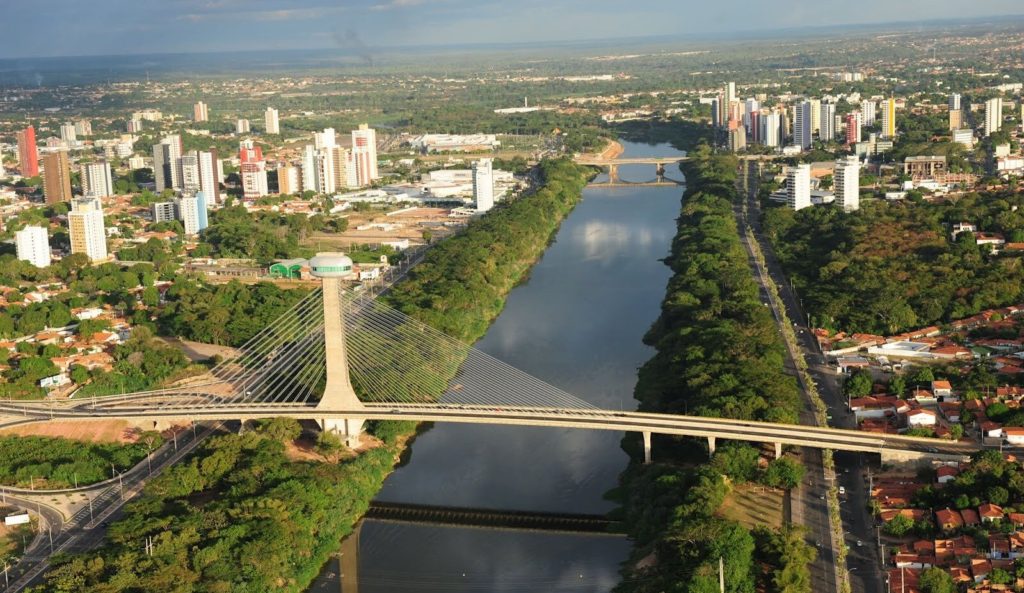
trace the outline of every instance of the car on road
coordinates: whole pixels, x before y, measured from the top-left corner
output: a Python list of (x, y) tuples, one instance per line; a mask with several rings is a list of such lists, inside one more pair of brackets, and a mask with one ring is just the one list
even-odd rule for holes
[(933, 453), (937, 453), (940, 451), (935, 447), (928, 447), (927, 450), (928, 452)]
[(845, 495), (846, 493), (845, 487), (843, 486), (839, 486), (838, 491), (840, 495)]
[(863, 546), (863, 542), (861, 540), (857, 540), (856, 543), (857, 547), (861, 547)]

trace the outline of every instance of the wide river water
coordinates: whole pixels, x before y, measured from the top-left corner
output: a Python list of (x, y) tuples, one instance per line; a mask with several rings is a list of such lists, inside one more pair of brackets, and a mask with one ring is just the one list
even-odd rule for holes
[[(477, 348), (587, 401), (608, 409), (634, 409), (633, 391), (637, 370), (654, 352), (642, 343), (643, 335), (657, 316), (670, 271), (660, 260), (669, 253), (682, 187), (599, 188), (592, 185), (585, 190), (584, 199), (563, 223), (554, 241), (523, 284), (511, 291), (504, 310)], [(619, 445), (623, 434), (602, 431), (452, 424), (438, 424), (415, 439), (407, 462), (388, 478), (377, 499), (394, 502), (518, 510), (602, 513), (614, 506), (604, 498), (629, 460)], [(630, 554), (630, 542), (624, 538), (520, 532), (508, 530), (389, 524), (370, 520), (363, 522), (358, 545), (358, 577), (360, 593), (565, 592), (609, 592), (619, 580), (619, 566)], [(332, 560), (310, 591), (340, 591), (339, 564)], [(671, 147), (624, 143), (626, 157), (676, 154)], [(655, 169), (649, 166), (622, 166), (619, 178), (632, 181), (650, 181)], [(669, 177), (682, 177), (672, 166)]]

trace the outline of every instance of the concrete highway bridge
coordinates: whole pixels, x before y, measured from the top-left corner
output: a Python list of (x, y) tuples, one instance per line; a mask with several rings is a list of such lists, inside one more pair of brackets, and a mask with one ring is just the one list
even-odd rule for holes
[(652, 435), (667, 435), (704, 439), (712, 453), (720, 440), (735, 440), (772, 445), (778, 457), (785, 445), (878, 454), (885, 463), (931, 458), (960, 459), (979, 449), (980, 445), (914, 437), (868, 433), (853, 430), (669, 414), (604, 410), (590, 404), (384, 305), (371, 296), (344, 291), (338, 277), (352, 262), (339, 256), (319, 256), (310, 261), (313, 273), (323, 278), (323, 285), (237, 350), (238, 355), (217, 365), (207, 375), (155, 391), (59, 401), (0, 402), (0, 415), (7, 416), (7, 425), (34, 422), (81, 422), (123, 419), (152, 430), (176, 423), (223, 420), (255, 420), (278, 417), (317, 421), (324, 429), (338, 433), (351, 446), (357, 446), (365, 421), (384, 420), (509, 425), (641, 433), (646, 461), (652, 460)]

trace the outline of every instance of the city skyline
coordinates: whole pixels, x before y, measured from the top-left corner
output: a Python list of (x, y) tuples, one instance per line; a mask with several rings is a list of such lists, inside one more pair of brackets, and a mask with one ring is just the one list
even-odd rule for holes
[[(67, 0), (49, 0), (50, 10), (42, 11), (31, 5), (12, 5), (6, 9), (10, 21), (23, 25), (8, 32), (11, 60), (80, 55), (124, 55), (231, 51), (335, 49), (350, 52), (371, 62), (373, 53), (382, 48), (429, 46), (573, 42), (675, 36), (681, 41), (719, 36), (754, 35), (774, 31), (829, 27), (921, 23), (965, 18), (957, 3), (947, 0), (932, 2), (917, 0), (895, 7), (877, 0), (862, 2), (857, 11), (850, 11), (837, 0), (829, 0), (811, 5), (793, 0), (776, 3), (775, 10), (762, 12), (753, 24), (732, 17), (754, 3), (691, 6), (684, 12), (667, 0), (655, 0), (636, 16), (620, 17), (621, 6), (608, 0), (565, 0), (556, 4), (528, 0), (512, 5), (485, 0), (350, 0), (341, 4), (320, 0), (293, 0), (286, 9), (268, 0), (180, 0), (141, 7), (126, 0), (108, 0), (109, 9), (102, 11)], [(1007, 0), (993, 0), (969, 15), (970, 20), (1024, 15), (1018, 3)], [(44, 26), (54, 34), (43, 39), (31, 33)], [(145, 45), (124, 43), (134, 35), (147, 40)], [(111, 34), (100, 37), (90, 34), (100, 26)], [(117, 13), (120, 19), (112, 25), (106, 17)], [(53, 14), (62, 14), (68, 18), (52, 19)], [(647, 18), (656, 13), (668, 18)]]

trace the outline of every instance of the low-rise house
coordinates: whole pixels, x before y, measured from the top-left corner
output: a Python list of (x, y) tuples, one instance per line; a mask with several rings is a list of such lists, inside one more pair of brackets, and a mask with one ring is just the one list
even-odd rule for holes
[(972, 558), (970, 562), (970, 567), (972, 576), (975, 582), (979, 583), (989, 576), (992, 570), (992, 564), (987, 558)]
[(960, 413), (960, 404), (956, 402), (947, 402), (949, 401), (939, 403), (939, 409), (947, 420), (952, 423), (959, 423), (961, 418)]
[(1004, 430), (1001, 424), (990, 420), (986, 420), (981, 423), (980, 427), (985, 437), (992, 438), (1003, 438)]
[(961, 510), (961, 515), (963, 519), (963, 524), (968, 527), (980, 525), (980, 519), (976, 511), (970, 508)]
[(1000, 506), (989, 503), (985, 503), (978, 507), (978, 514), (982, 522), (993, 522), (1002, 520), (1004, 518), (1005, 514)]
[(857, 421), (861, 421), (865, 419), (875, 419), (884, 418), (895, 413), (895, 405), (897, 401), (897, 396), (865, 396), (867, 397), (854, 398), (850, 400), (850, 408), (854, 413)]
[(907, 413), (906, 416), (908, 426), (912, 428), (917, 427), (934, 427), (937, 422), (937, 415), (934, 411), (925, 409), (914, 409)]
[[(947, 508), (939, 510), (935, 512), (936, 524), (940, 530), (947, 531), (953, 531), (963, 527), (964, 523), (962, 515), (959, 511)], [(936, 543), (936, 555), (939, 555), (939, 545)]]
[(932, 393), (938, 398), (946, 398), (953, 395), (951, 383), (945, 380), (938, 380), (936, 381), (932, 381), (931, 386)]
[(960, 473), (958, 468), (952, 466), (944, 465), (936, 469), (936, 480), (938, 484), (945, 484), (954, 480)]
[(894, 561), (897, 568), (923, 569), (932, 567), (936, 564), (936, 560), (934, 556), (922, 555), (906, 553), (899, 553), (895, 555)]
[(1024, 445), (1024, 428), (1020, 427), (1006, 427), (1001, 429), (1002, 434), (1000, 435), (1005, 437), (1007, 444), (1016, 446), (1020, 445)]

